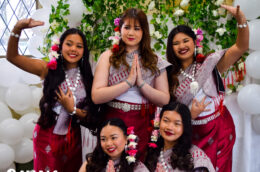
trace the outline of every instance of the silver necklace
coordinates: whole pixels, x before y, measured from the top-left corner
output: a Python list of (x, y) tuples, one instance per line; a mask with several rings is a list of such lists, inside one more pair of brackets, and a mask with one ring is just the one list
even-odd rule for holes
[(171, 168), (171, 167), (165, 160), (163, 156), (163, 150), (160, 151), (159, 161), (162, 165), (165, 171), (165, 172), (169, 172)]
[(198, 91), (199, 85), (197, 81), (195, 79), (195, 72), (197, 64), (196, 62), (195, 62), (192, 67), (192, 73), (191, 75), (183, 71), (183, 69), (180, 69), (181, 74), (186, 77), (190, 79), (191, 79), (192, 82), (190, 84), (190, 92), (195, 96)]
[(75, 92), (77, 87), (78, 87), (78, 85), (80, 81), (80, 70), (78, 66), (77, 70), (76, 79), (74, 84), (70, 82), (67, 72), (66, 70), (65, 73), (65, 79), (67, 84), (69, 88), (72, 92), (73, 94), (74, 102), (76, 102)]

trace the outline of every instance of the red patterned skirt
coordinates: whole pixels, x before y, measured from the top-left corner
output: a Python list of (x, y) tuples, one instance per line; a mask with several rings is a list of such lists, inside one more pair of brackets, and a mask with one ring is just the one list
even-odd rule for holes
[(231, 116), (227, 108), (224, 106), (222, 112), (219, 111), (209, 115), (202, 117), (198, 117), (193, 123), (193, 143), (203, 150), (211, 160), (213, 165), (216, 169), (216, 171), (221, 172), (232, 172), (232, 152), (236, 137), (235, 131), (235, 127)]
[(78, 171), (82, 164), (82, 158), (81, 139), (81, 135), (80, 126), (78, 126), (73, 128), (70, 136), (69, 141), (67, 135), (57, 135), (53, 133), (54, 126), (47, 129), (43, 129), (37, 124), (35, 127), (33, 134), (33, 139), (34, 161), (34, 170), (37, 171), (43, 170), (41, 171), (60, 172), (74, 172)]
[[(133, 126), (135, 134), (137, 135), (139, 139), (138, 144), (138, 152), (142, 161), (144, 160), (145, 152), (146, 154), (147, 145), (150, 140), (151, 133), (152, 129), (151, 121), (154, 117), (154, 112), (155, 108), (153, 105), (149, 104), (150, 107), (146, 109), (136, 110), (130, 110), (126, 112), (121, 109), (111, 107), (107, 106), (105, 118), (108, 119), (114, 118), (118, 118), (122, 119), (125, 123), (127, 127)], [(132, 105), (136, 105), (138, 104), (131, 103), (127, 103)], [(117, 102), (121, 102), (123, 101), (119, 101)]]

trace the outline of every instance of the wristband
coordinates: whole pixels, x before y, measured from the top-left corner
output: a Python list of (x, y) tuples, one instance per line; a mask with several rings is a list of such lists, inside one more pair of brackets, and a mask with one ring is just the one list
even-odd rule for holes
[(74, 106), (73, 111), (69, 114), (72, 116), (76, 114), (76, 106)]
[(134, 86), (126, 79), (125, 81), (129, 86), (131, 88)]
[(145, 82), (144, 80), (141, 85), (137, 87), (140, 89), (144, 86)]
[(242, 24), (237, 24), (237, 27), (240, 28), (246, 28), (247, 26), (247, 22), (246, 22)]
[(12, 32), (9, 34), (14, 37), (19, 38), (21, 36), (18, 34), (14, 34), (16, 33)]

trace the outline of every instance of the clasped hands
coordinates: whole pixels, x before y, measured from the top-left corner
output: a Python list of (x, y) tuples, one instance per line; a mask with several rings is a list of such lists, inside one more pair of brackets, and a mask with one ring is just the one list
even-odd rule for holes
[(133, 86), (135, 86), (135, 85), (139, 87), (140, 89), (143, 85), (144, 83), (144, 79), (143, 81), (141, 71), (140, 65), (138, 59), (138, 54), (134, 54), (134, 60), (133, 58), (131, 69), (129, 75), (127, 79), (129, 83)]

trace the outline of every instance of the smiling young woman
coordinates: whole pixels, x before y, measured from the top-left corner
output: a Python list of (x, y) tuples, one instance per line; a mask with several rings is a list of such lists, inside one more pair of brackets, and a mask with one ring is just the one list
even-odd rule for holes
[(121, 36), (119, 43), (119, 50), (117, 51), (108, 50), (101, 55), (95, 71), (92, 92), (92, 99), (96, 104), (107, 103), (105, 114), (105, 119), (116, 118), (120, 118), (125, 122), (127, 126), (135, 126), (135, 132), (140, 139), (139, 144), (139, 151), (143, 156), (149, 139), (150, 133), (148, 129), (151, 126), (150, 121), (153, 117), (155, 106), (162, 106), (168, 103), (170, 96), (169, 96), (167, 75), (165, 68), (170, 65), (169, 63), (156, 56), (153, 52), (150, 45), (151, 41), (147, 17), (144, 12), (138, 9), (132, 8), (127, 10), (122, 14), (119, 25)]

